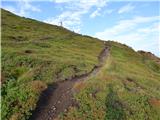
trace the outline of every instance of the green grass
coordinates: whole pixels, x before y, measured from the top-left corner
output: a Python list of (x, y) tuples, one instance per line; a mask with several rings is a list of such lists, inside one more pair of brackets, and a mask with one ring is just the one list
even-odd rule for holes
[[(83, 74), (90, 71), (98, 62), (97, 58), (104, 46), (102, 41), (95, 38), (74, 33), (64, 28), (47, 24), (27, 18), (19, 17), (4, 10), (1, 10), (2, 16), (2, 54), (1, 58), (2, 68), (2, 113), (1, 115), (3, 120), (27, 120), (31, 114), (31, 111), (35, 109), (37, 102), (42, 91), (50, 84), (60, 80), (65, 80), (74, 76)], [(135, 51), (125, 45), (114, 42), (108, 41), (110, 47), (110, 53), (104, 65), (97, 75), (83, 82), (79, 82), (74, 86), (75, 90), (75, 94), (74, 96), (80, 107), (71, 107), (67, 113), (62, 113), (59, 118), (66, 120), (145, 120), (160, 120), (160, 64), (157, 63), (157, 58), (152, 57), (147, 54), (143, 54)]]
[[(78, 87), (81, 85), (76, 85), (75, 88), (77, 88), (79, 92), (75, 95), (75, 97), (79, 103), (79, 108), (69, 108), (69, 112), (59, 117), (65, 120), (71, 119), (76, 120), (117, 120), (160, 120), (160, 103), (157, 102), (160, 101), (160, 65), (155, 62), (151, 58), (146, 59), (146, 57), (134, 51), (130, 48), (124, 45), (117, 43), (113, 42), (109, 42), (111, 47), (110, 55), (106, 62), (106, 65), (102, 69), (97, 75), (97, 76), (86, 81), (82, 83), (83, 87)], [(151, 102), (154, 97), (155, 101)], [(95, 91), (97, 91), (95, 95)], [(145, 62), (144, 60), (145, 57)]]
[(2, 57), (1, 55), (2, 63), (2, 119), (4, 120), (11, 119), (20, 120), (27, 119), (31, 112), (35, 107), (40, 94), (44, 90), (48, 84), (50, 84), (59, 80), (64, 80), (72, 77), (76, 75), (80, 75), (90, 71), (98, 62), (97, 57), (103, 48), (104, 47), (103, 42), (93, 38), (74, 33), (64, 28), (47, 24), (41, 22), (26, 18), (19, 17), (4, 10), (1, 10), (2, 16)]

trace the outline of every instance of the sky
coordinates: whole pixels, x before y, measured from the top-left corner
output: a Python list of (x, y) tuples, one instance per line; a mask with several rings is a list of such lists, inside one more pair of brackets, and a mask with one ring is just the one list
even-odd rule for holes
[(81, 34), (88, 35), (104, 40), (111, 40), (120, 42), (130, 46), (136, 50), (142, 50), (149, 51), (160, 57), (160, 1), (156, 0), (1, 0), (1, 7), (14, 13), (18, 15), (26, 17), (31, 18), (51, 24), (60, 25), (60, 22), (62, 22), (63, 26), (73, 31), (77, 32)]

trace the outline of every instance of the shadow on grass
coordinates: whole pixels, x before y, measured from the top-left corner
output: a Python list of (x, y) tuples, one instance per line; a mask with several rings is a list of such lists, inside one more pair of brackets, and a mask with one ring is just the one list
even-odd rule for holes
[(57, 87), (58, 87), (57, 83), (53, 83), (53, 84), (48, 85), (48, 88), (42, 92), (36, 105), (36, 106), (35, 110), (31, 111), (32, 113), (32, 114), (29, 119), (30, 120), (35, 120), (38, 115), (39, 117), (39, 115), (41, 111), (41, 109), (45, 108), (49, 103), (50, 98), (54, 92)]
[(106, 112), (105, 119), (103, 120), (125, 120), (125, 113), (123, 109), (122, 104), (120, 101), (118, 96), (116, 92), (113, 91), (113, 86), (111, 85), (109, 85), (109, 92), (106, 98), (106, 104), (105, 102), (106, 108)]

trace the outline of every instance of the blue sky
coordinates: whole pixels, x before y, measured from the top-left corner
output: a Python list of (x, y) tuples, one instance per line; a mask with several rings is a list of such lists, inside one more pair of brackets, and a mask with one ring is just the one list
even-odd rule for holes
[(127, 44), (136, 50), (143, 50), (150, 51), (160, 57), (160, 32), (159, 34), (160, 28), (160, 2), (153, 0), (133, 0), (117, 0), (44, 0), (2, 0), (1, 4), (2, 8), (6, 9), (18, 15), (36, 19), (47, 23), (59, 25), (62, 20), (62, 22), (64, 27), (79, 33), (89, 35), (105, 40), (112, 40)]

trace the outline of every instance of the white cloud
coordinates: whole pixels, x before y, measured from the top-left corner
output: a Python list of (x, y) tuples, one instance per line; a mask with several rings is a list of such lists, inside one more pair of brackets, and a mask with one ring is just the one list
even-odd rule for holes
[(76, 1), (78, 0), (52, 0), (56, 3), (66, 3)]
[(117, 24), (111, 28), (107, 29), (102, 32), (99, 32), (95, 35), (101, 35), (101, 37), (103, 36), (112, 35), (110, 36), (115, 35), (122, 33), (130, 31), (135, 29), (136, 26), (138, 26), (138, 24), (151, 22), (158, 21), (159, 18), (160, 20), (160, 17), (158, 16), (155, 16), (151, 17), (135, 17), (134, 19), (126, 20), (122, 20), (117, 23), (119, 24)]
[(79, 32), (80, 27), (81, 23), (80, 17), (83, 13), (85, 11), (77, 12), (68, 11), (64, 12), (58, 16), (51, 18), (47, 19), (45, 22), (52, 24), (60, 25), (60, 21), (61, 22), (64, 24), (62, 25), (73, 30), (76, 32)]
[[(157, 55), (159, 54), (158, 51), (158, 46), (160, 38), (159, 31), (160, 31), (159, 22), (160, 16), (153, 16), (151, 17), (136, 17), (132, 19), (122, 20), (120, 21), (115, 25), (109, 28), (108, 28), (101, 32), (97, 32), (95, 35), (95, 37), (106, 40), (112, 40), (127, 44), (128, 45), (133, 47), (134, 49), (139, 50), (141, 49), (153, 52), (154, 53)], [(154, 44), (154, 49), (153, 47)]]
[[(83, 0), (48, 0), (48, 1), (56, 3), (58, 7), (56, 8), (59, 9), (61, 8), (62, 12), (62, 13), (56, 16), (48, 18), (49, 19), (44, 20), (44, 22), (48, 22), (47, 23), (59, 25), (60, 22), (63, 22), (63, 26), (68, 28), (69, 29), (73, 30), (76, 32), (80, 32), (80, 29), (82, 25), (82, 21), (81, 20), (82, 16), (90, 12), (91, 8), (94, 7), (97, 9), (97, 13), (93, 13), (96, 15), (91, 15), (95, 17), (95, 16), (100, 15), (99, 13), (102, 7), (104, 7), (106, 4), (106, 0), (89, 0), (91, 1)], [(17, 0), (17, 6), (13, 7), (14, 6), (3, 6), (3, 8), (12, 12), (18, 15), (23, 16), (29, 17), (30, 12), (41, 12), (41, 11), (38, 7), (34, 6), (31, 4), (33, 0)]]
[(132, 11), (135, 7), (130, 4), (128, 4), (124, 6), (119, 9), (118, 12), (120, 14)]
[(21, 16), (25, 16), (29, 15), (29, 13), (30, 11), (35, 12), (40, 12), (42, 11), (38, 8), (34, 6), (30, 3), (32, 1), (28, 0), (19, 0), (15, 1), (19, 4), (17, 4), (17, 7), (9, 6), (10, 5), (6, 6), (2, 6), (3, 8), (12, 12), (16, 14)]
[(100, 15), (101, 8), (99, 8), (93, 12), (90, 16), (91, 18), (95, 18), (96, 16), (100, 16), (101, 14)]
[(91, 1), (83, 0), (54, 0), (54, 2), (60, 5), (60, 4), (63, 5), (64, 10), (61, 14), (54, 17), (49, 18), (43, 22), (47, 22), (47, 23), (59, 25), (59, 24), (62, 20), (63, 24), (63, 26), (69, 29), (73, 30), (77, 32), (78, 30), (79, 32), (82, 25), (82, 21), (81, 20), (82, 16), (90, 12), (90, 11), (92, 7), (96, 7), (97, 11), (98, 9), (97, 13), (94, 13), (94, 15), (91, 15), (94, 17), (98, 15), (100, 10), (102, 10), (100, 9), (106, 5), (106, 0), (89, 0)]

